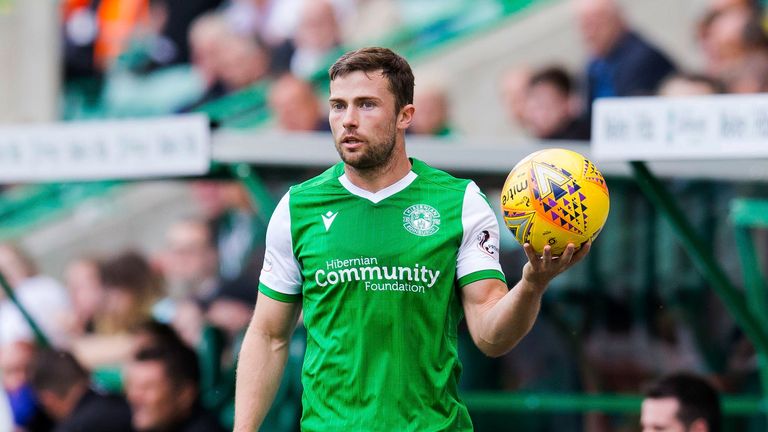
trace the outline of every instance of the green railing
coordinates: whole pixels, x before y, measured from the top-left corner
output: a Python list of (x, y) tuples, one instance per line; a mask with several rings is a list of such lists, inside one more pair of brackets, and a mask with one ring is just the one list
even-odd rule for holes
[[(495, 411), (508, 412), (549, 413), (565, 413), (569, 412), (578, 413), (592, 412), (608, 414), (636, 414), (640, 412), (642, 397), (636, 395), (614, 394), (570, 394), (536, 393), (473, 392), (465, 394), (463, 398), (470, 410), (474, 412), (491, 412)], [(766, 406), (762, 398), (751, 396), (741, 396), (729, 395), (723, 397), (723, 414), (730, 416), (753, 415), (758, 412), (767, 413)]]

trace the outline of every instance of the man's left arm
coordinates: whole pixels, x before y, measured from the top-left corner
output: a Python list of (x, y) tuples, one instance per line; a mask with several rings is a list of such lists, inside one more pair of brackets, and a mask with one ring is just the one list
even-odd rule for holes
[(546, 246), (541, 257), (537, 256), (529, 244), (523, 246), (529, 261), (524, 265), (522, 279), (510, 290), (504, 282), (498, 279), (484, 279), (469, 283), (461, 289), (462, 301), (468, 326), (474, 342), (482, 352), (491, 357), (498, 357), (510, 351), (531, 329), (539, 312), (542, 297), (550, 281), (555, 277), (583, 259), (589, 251), (590, 246), (589, 242), (576, 251), (571, 243), (560, 257), (552, 257), (550, 246)]

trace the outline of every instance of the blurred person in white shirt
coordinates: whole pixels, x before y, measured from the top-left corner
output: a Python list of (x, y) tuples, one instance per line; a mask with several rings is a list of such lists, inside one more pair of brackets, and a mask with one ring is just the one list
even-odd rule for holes
[[(69, 328), (67, 324), (71, 309), (71, 304), (67, 291), (59, 282), (52, 278), (39, 273), (33, 260), (16, 245), (0, 244), (0, 271), (4, 275), (16, 298), (29, 314), (54, 346), (61, 347), (66, 345), (69, 339)], [(20, 341), (35, 341), (35, 336), (27, 321), (17, 306), (7, 297), (0, 301), (0, 346)]]

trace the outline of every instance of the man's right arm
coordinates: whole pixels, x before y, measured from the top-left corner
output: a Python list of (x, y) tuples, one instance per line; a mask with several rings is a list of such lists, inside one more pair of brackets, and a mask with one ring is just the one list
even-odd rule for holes
[(275, 300), (259, 292), (254, 313), (241, 346), (237, 369), (235, 403), (235, 432), (252, 432), (258, 430), (274, 400), (275, 395), (280, 384), (288, 356), (290, 340), (296, 325), (301, 307), (301, 302), (288, 303)]

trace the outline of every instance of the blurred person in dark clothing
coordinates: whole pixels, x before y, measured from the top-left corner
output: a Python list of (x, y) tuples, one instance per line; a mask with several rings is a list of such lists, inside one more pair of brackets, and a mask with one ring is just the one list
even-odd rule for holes
[(132, 410), (132, 422), (135, 429), (141, 432), (216, 432), (224, 430), (210, 413), (203, 408), (200, 402), (199, 366), (195, 352), (180, 342), (175, 342), (152, 347), (146, 347), (139, 350), (125, 370), (125, 387), (128, 400)]
[(228, 337), (231, 342), (239, 333), (245, 329), (250, 321), (256, 301), (256, 292), (252, 288), (254, 283), (248, 280), (240, 279), (223, 284), (221, 288), (216, 294), (206, 312), (206, 319), (212, 325), (222, 330)]
[(576, 111), (572, 80), (567, 71), (559, 67), (548, 67), (535, 72), (532, 76), (528, 88), (526, 103), (525, 117), (528, 130), (534, 137), (546, 140), (590, 140), (590, 126), (584, 119), (578, 117), (580, 113)]
[[(165, 14), (166, 18), (162, 23), (160, 33), (165, 45), (173, 48), (167, 48), (175, 54), (171, 59), (171, 63), (176, 63), (189, 62), (190, 58), (190, 52), (188, 42), (188, 35), (191, 24), (197, 17), (209, 11), (217, 8), (223, 4), (224, 0), (150, 0), (150, 5), (161, 9)], [(162, 45), (157, 48), (163, 50)]]
[(602, 97), (647, 95), (654, 93), (661, 80), (675, 70), (675, 66), (665, 54), (630, 29), (618, 5), (615, 0), (575, 0), (578, 24), (591, 58), (587, 67), (587, 111), (591, 111), (591, 104), (596, 99)]
[(76, 360), (71, 354), (62, 351), (42, 350), (36, 356), (30, 368), (30, 382), (44, 409), (57, 423), (54, 432), (88, 432), (93, 431), (128, 432), (132, 431), (130, 409), (125, 399), (118, 395), (110, 395), (98, 392), (90, 387), (89, 373)]

